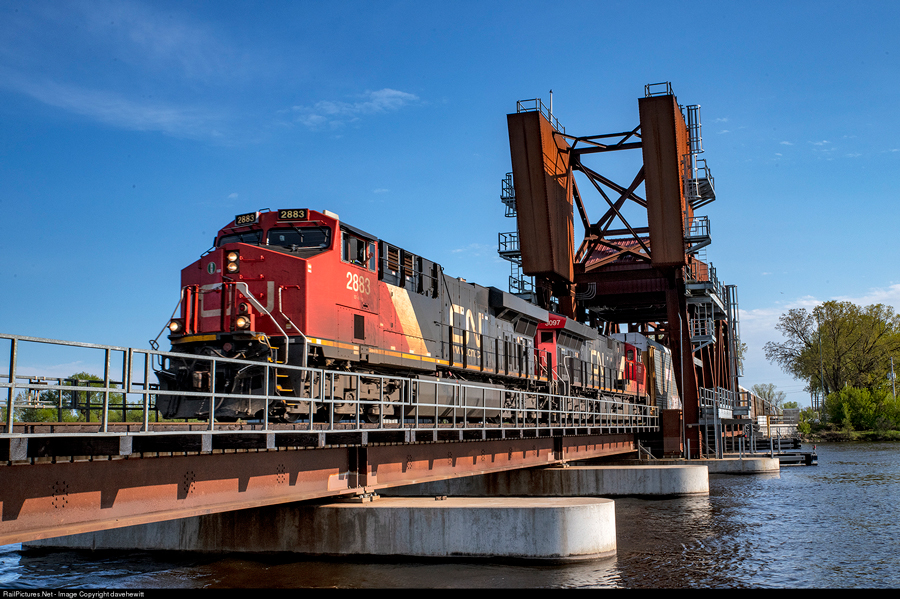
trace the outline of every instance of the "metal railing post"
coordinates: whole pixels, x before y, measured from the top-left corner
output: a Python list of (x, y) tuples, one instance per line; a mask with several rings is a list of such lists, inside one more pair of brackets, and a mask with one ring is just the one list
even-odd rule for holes
[[(264, 371), (264, 380), (263, 421), (263, 430), (267, 432), (269, 423), (268, 418), (269, 411), (268, 407), (269, 401), (269, 391), (270, 367), (267, 362)], [(310, 414), (310, 419), (313, 417)]]
[(109, 388), (110, 384), (109, 373), (110, 350), (106, 348), (105, 353), (104, 378), (104, 391), (103, 408), (101, 418), (101, 431), (105, 433), (108, 432), (109, 408)]
[(143, 376), (144, 380), (142, 386), (144, 391), (143, 396), (143, 406), (142, 429), (145, 432), (149, 431), (149, 381), (150, 359), (150, 355), (149, 352), (144, 354), (145, 355)]
[(16, 367), (17, 357), (17, 339), (13, 338), (11, 341), (10, 360), (9, 375), (9, 382), (10, 386), (8, 390), (7, 413), (6, 432), (11, 435), (14, 431), (14, 408), (15, 386)]
[(210, 373), (210, 402), (208, 430), (213, 431), (215, 427), (215, 385), (216, 363), (216, 359), (212, 359)]

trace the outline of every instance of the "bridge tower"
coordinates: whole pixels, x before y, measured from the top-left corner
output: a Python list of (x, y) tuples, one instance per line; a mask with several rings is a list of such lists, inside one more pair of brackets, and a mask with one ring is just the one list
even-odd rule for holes
[[(500, 235), (500, 253), (513, 263), (512, 292), (524, 292), (525, 288), (514, 289), (513, 278), (524, 281), (533, 276), (532, 299), (541, 306), (597, 328), (603, 333), (638, 332), (671, 348), (682, 407), (680, 413), (663, 414), (667, 454), (681, 454), (689, 446), (692, 458), (708, 452), (701, 429), (712, 422), (720, 403), (735, 407), (739, 404), (740, 349), (736, 287), (722, 285), (704, 253), (711, 242), (709, 218), (694, 213), (716, 199), (713, 180), (703, 154), (699, 106), (680, 106), (669, 83), (646, 85), (644, 97), (638, 99), (639, 125), (623, 132), (578, 136), (568, 133), (539, 99), (518, 102), (516, 113), (507, 115), (512, 167), (512, 185), (502, 193), (508, 216), (517, 217), (517, 232)], [(629, 183), (621, 185), (587, 163), (615, 152), (641, 150), (640, 166)], [(599, 220), (591, 221), (575, 174), (599, 197), (604, 210)], [(576, 249), (574, 234), (574, 213), (577, 209), (584, 236)]]

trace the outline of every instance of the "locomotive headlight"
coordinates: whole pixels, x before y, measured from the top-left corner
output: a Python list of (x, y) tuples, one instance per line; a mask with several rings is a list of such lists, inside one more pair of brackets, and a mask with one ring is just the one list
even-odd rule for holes
[(239, 265), (240, 257), (238, 251), (230, 251), (225, 254), (225, 270), (229, 273), (235, 273), (239, 272)]
[(168, 327), (171, 333), (176, 334), (181, 333), (184, 328), (184, 322), (180, 319), (172, 319), (169, 324)]
[(251, 323), (251, 319), (247, 316), (241, 316), (236, 317), (235, 324), (236, 328), (241, 329), (248, 329)]
[(240, 314), (245, 314), (249, 313), (250, 308), (248, 304), (245, 302), (241, 302), (239, 305), (238, 309)]

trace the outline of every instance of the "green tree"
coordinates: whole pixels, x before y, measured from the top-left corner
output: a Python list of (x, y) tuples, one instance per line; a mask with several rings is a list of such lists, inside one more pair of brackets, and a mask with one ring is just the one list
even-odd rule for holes
[(781, 343), (769, 342), (763, 348), (768, 359), (796, 378), (807, 381), (808, 391), (823, 391), (827, 395), (848, 386), (873, 390), (883, 385), (890, 370), (890, 355), (900, 357), (900, 316), (889, 306), (875, 304), (862, 308), (850, 302), (828, 301), (809, 312), (805, 309), (793, 309), (782, 315), (776, 328), (787, 339)]
[(819, 425), (820, 423), (819, 413), (811, 407), (805, 407), (800, 412), (798, 423), (798, 431), (804, 434), (808, 434), (812, 431), (813, 425)]
[(747, 343), (741, 342), (736, 346), (736, 358), (739, 372), (743, 372), (744, 360), (748, 350)]
[(780, 409), (786, 396), (784, 392), (778, 390), (774, 384), (768, 383), (762, 384), (754, 384), (751, 388), (752, 393), (761, 399)]
[[(19, 392), (16, 398), (15, 421), (20, 422), (70, 422), (99, 421), (102, 416), (102, 406), (104, 397), (102, 391), (70, 390), (63, 389), (38, 392)], [(128, 405), (123, 406), (124, 394), (112, 392), (109, 395), (109, 422), (118, 422), (124, 419), (131, 421), (141, 421), (144, 412), (133, 404), (130, 410)], [(59, 381), (59, 387), (96, 387), (103, 388), (104, 384), (100, 377), (86, 372), (79, 372)], [(5, 406), (1, 411), (0, 418), (7, 419)], [(63, 398), (60, 403), (60, 392)]]
[(76, 420), (71, 410), (58, 408), (58, 391), (48, 391), (37, 394), (24, 392), (17, 395), (15, 403), (19, 405), (24, 405), (28, 407), (16, 408), (16, 420), (24, 422), (44, 422), (71, 421)]
[(788, 401), (790, 402), (785, 402), (782, 406), (783, 409), (795, 409), (799, 408), (799, 406), (798, 402), (794, 401)]
[(850, 387), (845, 387), (839, 391), (831, 394), (826, 398), (825, 409), (831, 422), (843, 428), (858, 430), (884, 430), (900, 427), (900, 402), (885, 388), (870, 389)]
[[(90, 419), (96, 421), (102, 417), (103, 391), (74, 391), (68, 392), (64, 392), (64, 398), (68, 397), (72, 408), (77, 411), (77, 421), (84, 421), (89, 418), (86, 412), (90, 411)], [(80, 372), (72, 375), (63, 381), (65, 385), (81, 387), (104, 387), (103, 379), (95, 375), (85, 372)], [(109, 409), (108, 414), (110, 423), (123, 421), (123, 412), (122, 405), (125, 398), (124, 394), (110, 392), (109, 397)], [(140, 421), (142, 417), (142, 410), (126, 410), (125, 419), (130, 420)]]

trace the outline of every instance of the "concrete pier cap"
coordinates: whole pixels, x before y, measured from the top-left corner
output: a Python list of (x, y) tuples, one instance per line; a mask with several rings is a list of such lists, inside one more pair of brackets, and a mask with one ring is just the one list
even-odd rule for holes
[[(701, 458), (689, 460), (679, 458), (654, 460), (650, 463), (654, 466), (702, 466), (707, 468), (710, 474), (768, 474), (780, 472), (780, 462), (778, 458), (772, 458), (756, 454), (748, 457), (733, 456), (720, 459), (709, 459)], [(615, 465), (643, 467), (647, 461), (633, 459), (618, 461)]]
[(595, 465), (579, 463), (549, 467), (510, 471), (424, 483), (382, 490), (385, 495), (410, 497), (432, 495), (483, 497), (611, 497), (621, 496), (671, 497), (709, 494), (709, 470), (706, 464), (683, 463), (679, 464), (644, 464), (612, 465)]
[(54, 547), (76, 549), (109, 549), (171, 550), (213, 553), (236, 552), (285, 552), (309, 555), (347, 556), (352, 555), (464, 558), (478, 557), (533, 560), (587, 560), (613, 556), (616, 551), (615, 505), (610, 499), (581, 497), (563, 498), (545, 498), (382, 497), (370, 502), (340, 502), (317, 505), (290, 504), (215, 514), (25, 543), (26, 547)]
[[(325, 538), (341, 538), (339, 551), (344, 554), (407, 555), (430, 557), (481, 557), (560, 560), (593, 559), (612, 556), (616, 551), (614, 501), (600, 498), (550, 498), (440, 497), (385, 497), (368, 504), (330, 504), (319, 509), (318, 520), (331, 530), (323, 530)], [(314, 547), (312, 553), (332, 553), (331, 548), (323, 545)]]

